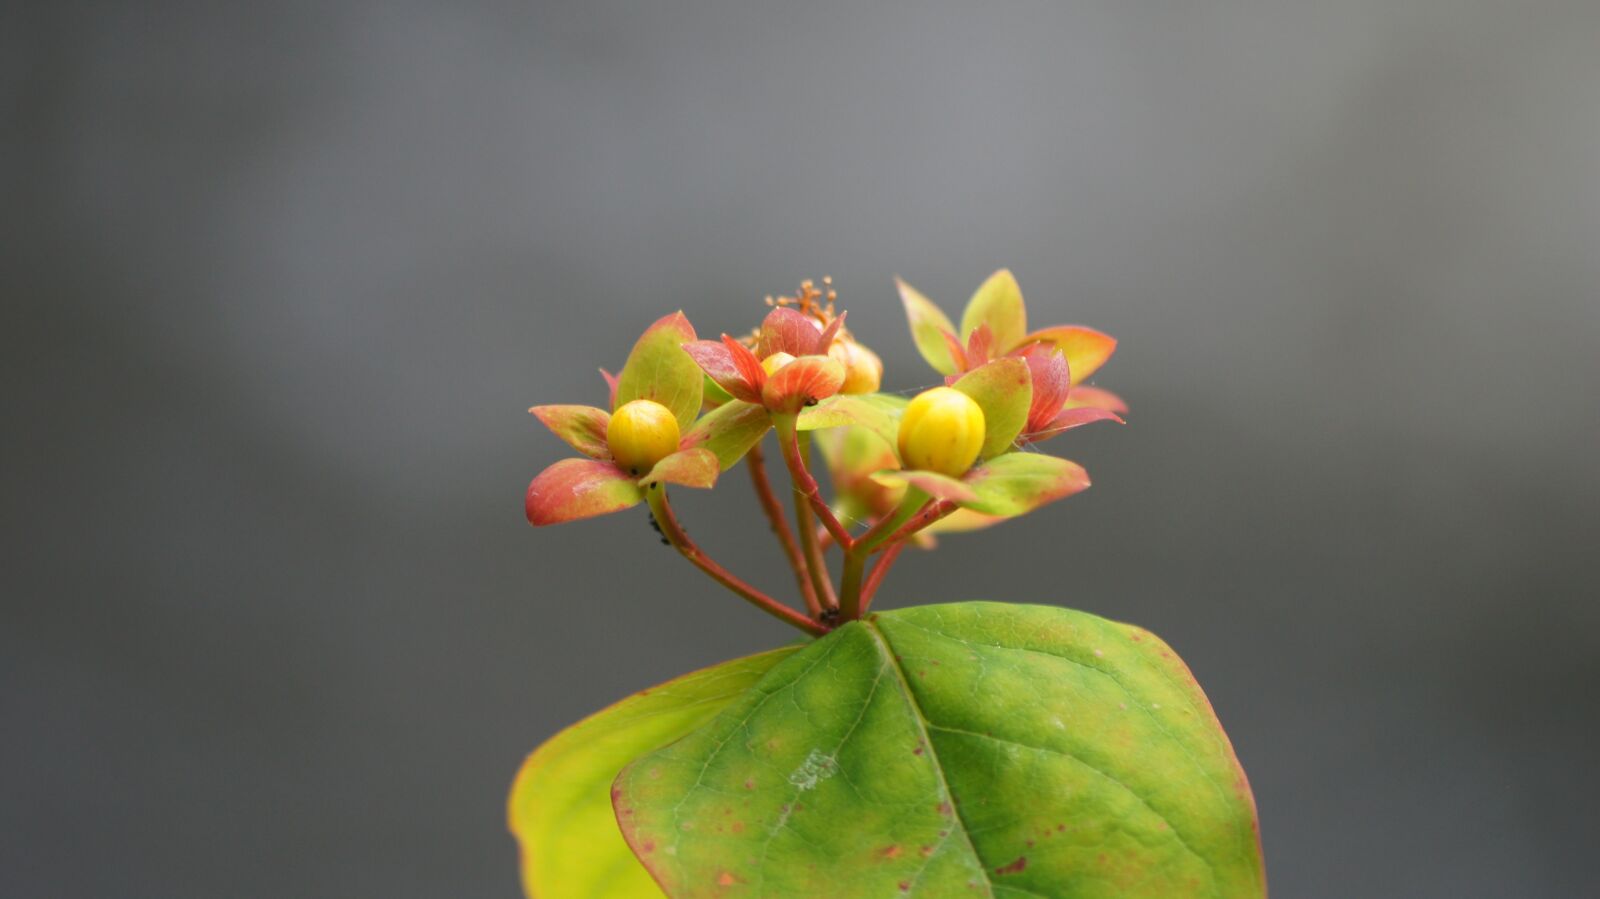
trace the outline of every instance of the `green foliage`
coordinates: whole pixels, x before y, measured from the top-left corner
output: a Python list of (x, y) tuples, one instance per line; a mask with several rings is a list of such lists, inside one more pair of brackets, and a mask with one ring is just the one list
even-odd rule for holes
[(1238, 899), (1265, 895), (1253, 799), (1225, 735), (1188, 670), (1162, 641), (1142, 629), (1059, 608), (966, 602), (889, 612), (851, 623), (784, 659), (707, 725), (630, 763), (616, 780), (615, 807), (627, 841), (673, 899), (730, 895), (736, 886), (754, 895), (852, 897), (891, 896), (1143, 897), (1210, 896)]

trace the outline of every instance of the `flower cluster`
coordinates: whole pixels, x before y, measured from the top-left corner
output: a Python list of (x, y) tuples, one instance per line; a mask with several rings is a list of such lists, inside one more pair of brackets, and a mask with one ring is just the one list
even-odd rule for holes
[[(1035, 445), (1074, 427), (1102, 420), (1121, 421), (1127, 407), (1114, 393), (1082, 383), (1114, 353), (1116, 340), (1091, 328), (1064, 325), (1029, 331), (1022, 294), (1010, 271), (1000, 270), (981, 285), (966, 306), (958, 329), (933, 302), (904, 282), (897, 282), (916, 347), (945, 383), (909, 397), (880, 392), (883, 363), (849, 331), (830, 284), (803, 283), (797, 296), (768, 298), (771, 310), (751, 335), (702, 341), (681, 311), (664, 317), (646, 329), (616, 376), (601, 370), (609, 386), (609, 409), (571, 405), (535, 406), (529, 411), (584, 457), (557, 461), (534, 478), (526, 491), (526, 517), (536, 526), (592, 517), (647, 503), (663, 538), (709, 576), (770, 613), (817, 635), (865, 613), (883, 576), (906, 545), (932, 546), (932, 534), (974, 529), (1015, 517), (1087, 488), (1089, 479), (1080, 465), (1036, 451)], [(750, 471), (757, 497), (788, 558), (805, 611), (783, 604), (712, 561), (681, 527), (668, 499), (668, 485), (708, 488), (741, 460)], [(794, 489), (793, 527), (768, 479), (762, 443), (773, 432)], [(836, 588), (829, 576), (824, 553), (843, 553), (843, 574)], [(814, 473), (816, 445), (834, 494), (829, 503)]]

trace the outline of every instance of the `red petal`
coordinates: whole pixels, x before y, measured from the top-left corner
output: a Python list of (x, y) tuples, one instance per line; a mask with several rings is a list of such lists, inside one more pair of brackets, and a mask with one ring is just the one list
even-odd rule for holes
[(683, 344), (683, 348), (712, 381), (735, 398), (747, 401), (759, 401), (759, 390), (750, 384), (726, 345), (721, 341), (699, 340), (694, 342)]
[(1066, 404), (1066, 408), (1096, 407), (1121, 414), (1129, 412), (1127, 404), (1120, 396), (1102, 388), (1080, 385), (1072, 389)]
[(610, 459), (610, 454), (606, 434), (610, 416), (603, 410), (592, 407), (577, 405), (544, 405), (530, 408), (529, 412), (534, 415), (557, 436), (577, 450), (594, 459)]
[[(742, 343), (724, 333), (721, 339), (742, 376), (758, 393), (765, 383), (767, 375), (759, 360), (751, 350)], [(751, 400), (751, 402), (760, 402), (759, 397)]]
[(795, 356), (816, 355), (815, 350), (820, 331), (810, 318), (790, 307), (777, 307), (770, 312), (762, 323), (758, 340), (757, 355), (763, 359), (777, 352), (786, 352)]
[(1023, 358), (1027, 361), (1032, 379), (1033, 391), (1025, 432), (1030, 434), (1044, 429), (1061, 410), (1071, 392), (1069, 366), (1063, 354), (1051, 345), (1036, 345), (1023, 353)]
[(821, 334), (812, 353), (818, 355), (827, 355), (835, 338), (841, 329), (847, 312), (842, 312), (828, 324)]
[(528, 487), (525, 502), (525, 512), (530, 523), (537, 527), (597, 516), (630, 507), (641, 501), (642, 496), (633, 479), (611, 463), (587, 459), (566, 459), (552, 465), (535, 477)]
[(965, 352), (967, 368), (977, 368), (991, 359), (994, 342), (993, 333), (988, 324), (981, 324), (969, 336)]
[(616, 397), (618, 385), (618, 377), (605, 369), (600, 367), (599, 371), (608, 386), (609, 396), (608, 402), (610, 408), (616, 408)]
[(967, 371), (969, 367), (966, 352), (955, 335), (948, 332), (941, 332), (952, 361), (955, 366), (955, 375)]
[(826, 356), (811, 355), (798, 358), (779, 369), (769, 377), (763, 388), (763, 401), (767, 408), (775, 412), (792, 413), (836, 394), (842, 386), (845, 378), (845, 370), (838, 361)]
[(1064, 410), (1045, 426), (1027, 434), (1026, 439), (1032, 442), (1038, 442), (1073, 428), (1099, 421), (1112, 420), (1122, 424), (1126, 422), (1118, 415), (1111, 411), (1094, 407), (1081, 407)]

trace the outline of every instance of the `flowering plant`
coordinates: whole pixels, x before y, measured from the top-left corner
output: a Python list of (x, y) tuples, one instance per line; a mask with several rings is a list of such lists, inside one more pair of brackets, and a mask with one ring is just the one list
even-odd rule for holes
[[(916, 347), (945, 382), (908, 398), (880, 391), (883, 362), (849, 331), (829, 280), (768, 301), (771, 311), (749, 336), (700, 339), (682, 311), (661, 318), (644, 332), (609, 387), (608, 408), (548, 404), (529, 411), (581, 455), (549, 465), (527, 487), (526, 517), (540, 527), (647, 505), (663, 540), (723, 587), (815, 639), (698, 671), (624, 700), (555, 736), (530, 756), (511, 791), (510, 824), (521, 846), (524, 888), (539, 897), (886, 896), (1261, 896), (1265, 890), (1253, 798), (1226, 736), (1186, 666), (1149, 631), (1056, 607), (969, 602), (874, 613), (872, 600), (905, 547), (932, 547), (935, 534), (984, 527), (1026, 514), (1090, 486), (1081, 465), (1038, 451), (1040, 442), (1090, 422), (1122, 421), (1128, 407), (1114, 393), (1083, 383), (1113, 355), (1115, 339), (1081, 325), (1028, 330), (1023, 294), (1005, 269), (979, 286), (956, 326), (928, 299), (903, 281), (898, 285)], [(788, 604), (717, 563), (687, 534), (669, 499), (671, 487), (708, 488), (741, 461), (791, 570), (796, 603)], [(787, 513), (767, 471), (764, 445), (770, 431), (793, 491)], [(833, 490), (830, 503), (816, 474), (824, 470)], [(836, 583), (826, 557), (841, 556)]]

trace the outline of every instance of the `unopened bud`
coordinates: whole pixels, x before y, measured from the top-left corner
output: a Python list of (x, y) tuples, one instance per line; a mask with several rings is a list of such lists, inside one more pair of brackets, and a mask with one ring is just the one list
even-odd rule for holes
[(607, 427), (607, 443), (614, 459), (620, 467), (635, 475), (642, 475), (650, 471), (660, 460), (678, 449), (680, 434), (678, 422), (671, 411), (659, 403), (643, 398), (625, 403), (613, 413)]
[(776, 352), (763, 359), (761, 363), (762, 367), (768, 376), (774, 375), (777, 371), (795, 360), (795, 356), (786, 352)]
[(968, 471), (979, 454), (985, 439), (985, 420), (981, 407), (965, 393), (949, 387), (937, 387), (919, 394), (905, 407), (898, 433), (898, 445), (905, 468), (931, 471), (958, 478)]
[(874, 352), (851, 339), (840, 339), (829, 349), (829, 355), (843, 366), (846, 373), (845, 380), (840, 392), (846, 394), (861, 394), (876, 392), (881, 384), (883, 365), (881, 360)]

